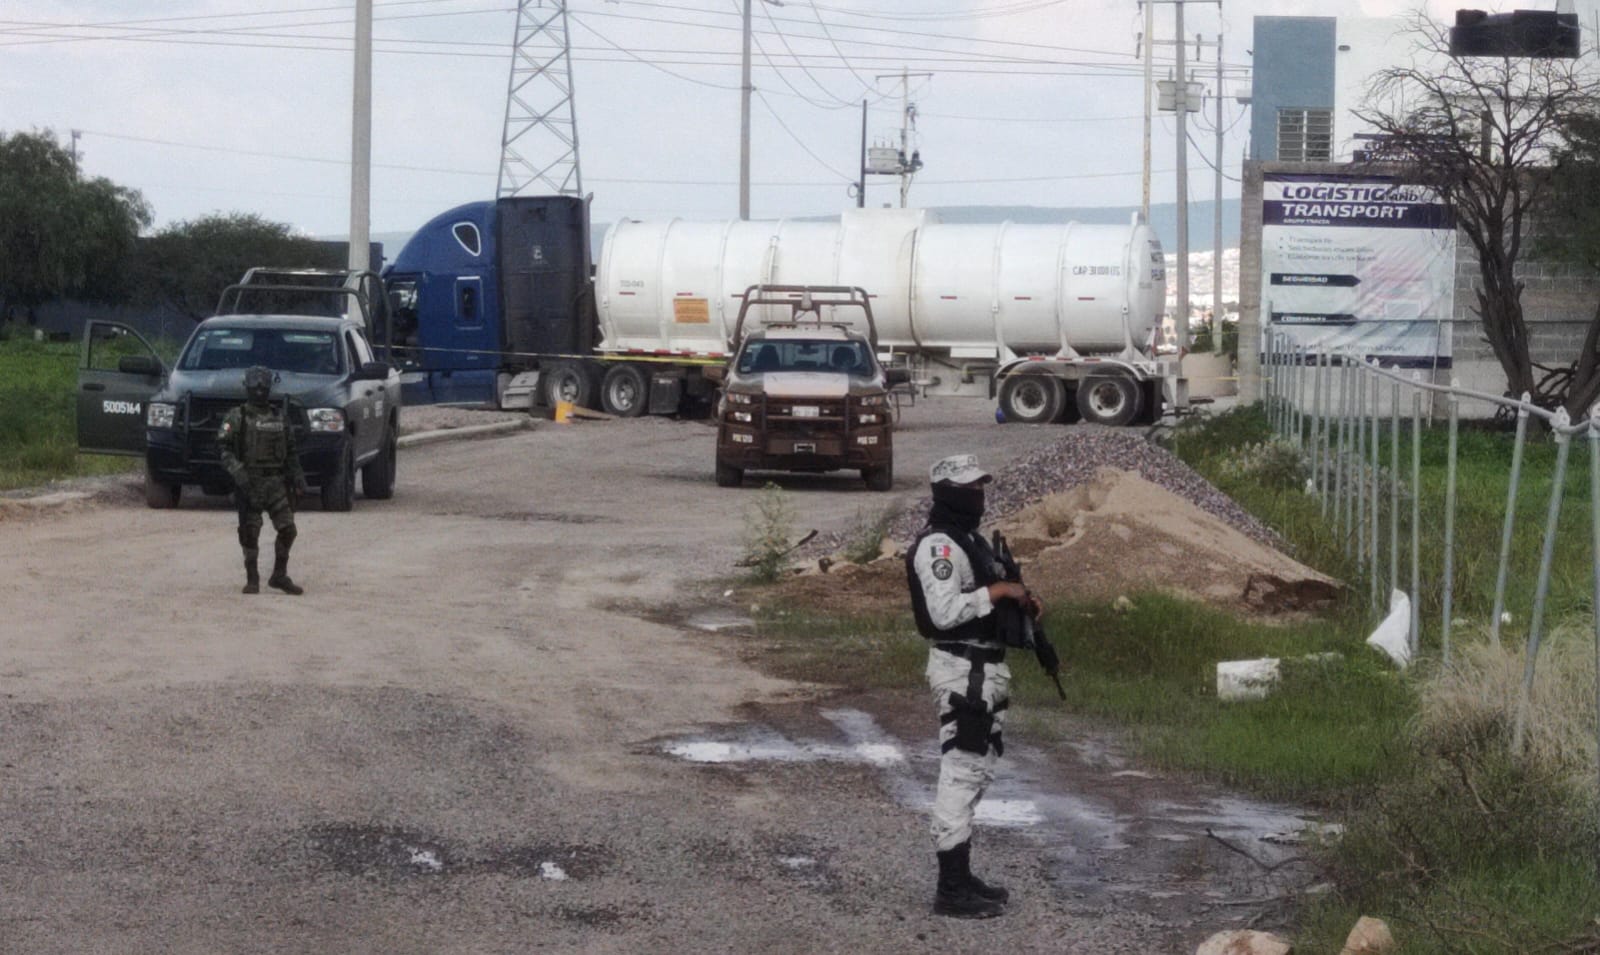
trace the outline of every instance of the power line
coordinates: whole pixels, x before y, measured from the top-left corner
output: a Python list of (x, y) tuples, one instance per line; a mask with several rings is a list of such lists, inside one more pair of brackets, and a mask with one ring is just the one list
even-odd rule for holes
[(776, 122), (804, 152), (825, 169), (839, 177), (839, 184), (848, 184), (854, 181), (852, 177), (840, 172), (832, 167), (814, 152), (810, 148), (804, 140), (792, 131), (777, 112), (765, 98), (759, 89), (755, 93)]

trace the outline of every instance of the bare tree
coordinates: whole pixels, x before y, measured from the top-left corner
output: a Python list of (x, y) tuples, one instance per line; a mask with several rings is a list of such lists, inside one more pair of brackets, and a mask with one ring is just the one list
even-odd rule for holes
[[(1521, 300), (1524, 285), (1515, 275), (1516, 264), (1529, 248), (1530, 229), (1553, 196), (1551, 169), (1565, 129), (1574, 117), (1592, 113), (1600, 93), (1592, 55), (1571, 59), (1515, 57), (1451, 57), (1447, 28), (1418, 13), (1406, 29), (1417, 38), (1412, 63), (1380, 71), (1370, 82), (1364, 107), (1355, 114), (1378, 133), (1369, 159), (1396, 169), (1401, 179), (1431, 188), (1454, 213), (1457, 226), (1477, 254), (1479, 275), (1475, 306), (1485, 335), (1506, 376), (1508, 394), (1531, 393), (1539, 404), (1552, 408), (1580, 395), (1594, 396), (1594, 382), (1558, 377), (1542, 391), (1530, 356), (1529, 335)], [(1584, 348), (1595, 348), (1597, 313)], [(1592, 378), (1597, 368), (1592, 360), (1584, 364)], [(1588, 403), (1568, 411), (1584, 412)]]

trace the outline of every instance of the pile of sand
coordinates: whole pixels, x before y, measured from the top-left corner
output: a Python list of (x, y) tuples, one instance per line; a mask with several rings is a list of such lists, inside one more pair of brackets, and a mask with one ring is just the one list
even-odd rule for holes
[[(1260, 542), (1180, 495), (1128, 471), (1104, 467), (1087, 481), (1068, 490), (1043, 497), (998, 524), (1031, 586), (1069, 599), (1108, 600), (1141, 591), (1163, 590), (1253, 612), (1273, 614), (1321, 609), (1334, 599), (1343, 585)], [(904, 605), (907, 599), (902, 549), (897, 549), (864, 566), (845, 563), (838, 556), (810, 562), (782, 586), (789, 598), (846, 612), (871, 612)]]
[(1136, 590), (1161, 589), (1196, 595), (1219, 603), (1240, 603), (1252, 609), (1269, 613), (1318, 609), (1334, 599), (1341, 584), (1245, 534), (1191, 502), (1131, 472), (1105, 468), (1086, 484), (1039, 500), (1000, 525), (1016, 556), (1025, 560), (1027, 578), (1038, 587), (1046, 580), (1075, 596), (1112, 598)]

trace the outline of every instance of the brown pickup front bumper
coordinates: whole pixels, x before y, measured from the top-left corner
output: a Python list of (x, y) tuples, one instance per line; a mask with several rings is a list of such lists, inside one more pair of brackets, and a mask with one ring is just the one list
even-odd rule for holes
[[(760, 406), (730, 409), (718, 427), (717, 458), (723, 464), (744, 470), (763, 469), (816, 472), (844, 469), (881, 467), (893, 462), (891, 414), (886, 407), (864, 408), (843, 402), (787, 401), (769, 396)], [(796, 403), (809, 410), (807, 414), (796, 413)]]

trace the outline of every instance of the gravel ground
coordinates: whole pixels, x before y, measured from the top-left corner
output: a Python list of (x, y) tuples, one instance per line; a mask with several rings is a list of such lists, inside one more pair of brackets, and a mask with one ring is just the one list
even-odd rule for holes
[[(1146, 439), (1141, 432), (1083, 425), (1060, 429), (1060, 435), (997, 468), (979, 459), (996, 477), (986, 496), (986, 519), (991, 522), (1002, 520), (1045, 496), (1066, 491), (1088, 482), (1103, 467), (1131, 471), (1189, 501), (1261, 543), (1276, 547), (1281, 543), (1277, 535), (1177, 457)], [(885, 537), (897, 541), (910, 540), (923, 525), (932, 497), (925, 494), (890, 520)], [(849, 543), (851, 531), (821, 537), (805, 549), (805, 555), (832, 553)]]
[[(764, 647), (725, 588), (764, 480), (786, 488), (800, 526), (836, 535), (896, 502), (912, 506), (935, 459), (967, 450), (1002, 470), (1086, 429), (994, 425), (990, 405), (954, 400), (910, 407), (896, 439), (897, 477), (889, 493), (867, 492), (858, 475), (758, 475), (737, 490), (713, 483), (714, 431), (704, 423), (656, 419), (535, 425), (497, 438), (403, 449), (394, 499), (358, 501), (350, 514), (302, 510), (291, 569), (306, 596), (243, 595), (234, 513), (225, 501), (187, 493), (177, 510), (147, 510), (132, 477), (107, 479), (119, 492), (0, 522), (0, 579), (12, 582), (0, 635), (0, 887), (0, 950), (31, 953), (408, 952), (882, 952), (1141, 953), (1190, 951), (1209, 931), (1259, 916), (1248, 903), (1280, 892), (1228, 877), (1231, 852), (1207, 852), (1206, 826), (1232, 832), (1238, 798), (1077, 749), (1094, 740), (1092, 727), (1047, 741), (1019, 719), (1005, 779), (1039, 814), (1028, 826), (983, 829), (982, 864), (1017, 893), (1006, 918), (973, 925), (930, 915), (933, 857), (921, 808), (937, 773), (931, 714), (921, 692), (858, 700), (907, 759), (894, 773), (852, 762), (696, 764), (666, 754), (665, 742), (773, 737), (845, 748), (857, 739), (823, 717), (844, 689), (781, 681), (761, 668)], [(687, 621), (711, 613), (736, 627), (716, 634)], [(420, 417), (485, 419), (469, 409), (435, 409)]]

